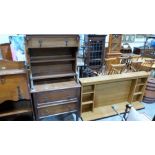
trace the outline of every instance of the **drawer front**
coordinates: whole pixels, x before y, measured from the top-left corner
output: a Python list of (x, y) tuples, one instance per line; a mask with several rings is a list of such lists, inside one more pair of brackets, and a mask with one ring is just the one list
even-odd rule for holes
[(28, 48), (43, 48), (58, 47), (78, 47), (79, 45), (79, 41), (77, 36), (63, 37), (58, 36), (54, 37), (50, 36), (52, 37), (48, 36), (50, 37), (33, 37), (27, 38), (27, 44)]
[(68, 112), (72, 111), (77, 110), (77, 103), (73, 102), (73, 103), (62, 104), (62, 105), (51, 106), (40, 108), (38, 108), (38, 117), (41, 118), (47, 116), (61, 113)]
[(79, 93), (78, 89), (79, 91), (79, 88), (70, 88), (72, 89), (57, 90), (48, 92), (44, 92), (36, 93), (35, 95), (35, 99), (38, 105), (39, 104), (43, 104), (48, 102), (52, 102), (64, 100), (70, 100), (68, 99), (78, 98)]

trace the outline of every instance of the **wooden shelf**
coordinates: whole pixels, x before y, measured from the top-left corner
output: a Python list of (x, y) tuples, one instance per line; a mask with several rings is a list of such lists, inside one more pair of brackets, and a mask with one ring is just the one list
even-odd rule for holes
[(76, 75), (76, 73), (68, 73), (64, 74), (59, 74), (49, 75), (35, 76), (31, 78), (34, 80), (46, 79), (55, 78), (68, 77), (72, 77)]
[(34, 56), (36, 57), (32, 56), (31, 59), (31, 61), (38, 60), (43, 60), (56, 59), (61, 59), (72, 58), (72, 56), (70, 55), (52, 55), (54, 56), (48, 55), (50, 56)]
[(43, 92), (48, 91), (60, 90), (64, 89), (75, 88), (79, 88), (80, 86), (80, 84), (77, 84), (75, 80), (70, 81), (58, 82), (55, 83), (53, 82), (54, 83), (40, 84), (34, 85), (34, 89), (31, 89), (31, 93)]
[(1, 113), (0, 112), (0, 117), (5, 117), (19, 114), (27, 113), (31, 112), (31, 109), (23, 109), (19, 110), (14, 110)]
[(51, 59), (47, 60), (32, 60), (31, 62), (32, 64), (37, 63), (43, 63), (54, 62), (58, 62), (71, 61), (75, 61), (77, 59), (73, 58), (65, 58), (61, 59), (53, 59), (49, 60)]
[(139, 95), (140, 95), (144, 92), (137, 92), (133, 94), (134, 96)]
[(92, 91), (90, 92), (84, 92), (82, 93), (83, 95), (88, 94), (93, 94), (95, 92)]
[(82, 105), (94, 104), (93, 103), (92, 99), (91, 101), (88, 101), (82, 102)]
[[(94, 108), (94, 111), (84, 112), (82, 114), (82, 119), (85, 121), (100, 119), (106, 117), (117, 115), (115, 111), (113, 110), (111, 106), (113, 105), (108, 105), (106, 106), (102, 106)], [(121, 102), (123, 103), (118, 103), (114, 105), (117, 107), (117, 111), (120, 113), (124, 113), (125, 112), (126, 104), (130, 104), (127, 102)], [(135, 109), (140, 109), (144, 108), (143, 104), (142, 104), (139, 102), (133, 102), (132, 104)], [(120, 120), (121, 122), (121, 117)]]

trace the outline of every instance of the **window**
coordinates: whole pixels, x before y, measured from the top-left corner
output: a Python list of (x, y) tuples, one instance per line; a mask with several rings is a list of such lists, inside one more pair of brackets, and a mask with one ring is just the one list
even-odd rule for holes
[(130, 34), (124, 34), (123, 36), (123, 40), (121, 41), (131, 43), (135, 41), (135, 35), (134, 34), (128, 35)]

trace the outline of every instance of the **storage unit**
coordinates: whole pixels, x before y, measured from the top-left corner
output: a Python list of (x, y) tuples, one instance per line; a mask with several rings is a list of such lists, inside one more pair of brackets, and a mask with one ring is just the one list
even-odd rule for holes
[(129, 103), (133, 104), (133, 106), (137, 109), (143, 108), (143, 106), (140, 102), (142, 101), (147, 80), (148, 76), (148, 72), (136, 72), (132, 73), (127, 73), (112, 75), (108, 75), (95, 77), (85, 78), (81, 78), (80, 81), (82, 86), (81, 95), (81, 117), (85, 120), (93, 120), (101, 118), (110, 116), (115, 115), (115, 113), (111, 107), (112, 105), (116, 105), (118, 108), (118, 112), (122, 113), (125, 109), (125, 105)]
[(80, 102), (80, 84), (78, 83), (76, 71), (76, 55), (78, 50), (79, 44), (79, 35), (27, 35), (26, 38), (27, 64), (28, 63), (32, 98), (34, 105), (36, 120), (39, 120), (50, 116), (63, 114), (68, 113), (76, 113), (77, 118), (79, 114)]
[(22, 114), (33, 112), (32, 111), (30, 103), (30, 97), (27, 82), (28, 84), (27, 77), (27, 73), (25, 69), (24, 68), (24, 63), (22, 62), (16, 62), (4, 60), (1, 60), (0, 63), (0, 91), (1, 89), (0, 96), (0, 119), (4, 117), (7, 117)]
[(109, 45), (108, 50), (106, 54), (106, 57), (109, 58), (116, 57), (120, 57), (121, 55), (121, 48), (122, 38), (122, 34), (110, 34), (109, 37)]
[(84, 57), (85, 65), (86, 65), (90, 68), (97, 71), (102, 68), (104, 62), (105, 52), (105, 43), (106, 35), (85, 35), (85, 59)]

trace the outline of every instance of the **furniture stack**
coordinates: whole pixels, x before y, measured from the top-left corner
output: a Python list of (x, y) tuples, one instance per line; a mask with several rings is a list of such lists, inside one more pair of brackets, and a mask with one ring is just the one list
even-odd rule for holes
[(32, 100), (34, 104), (35, 118), (37, 120), (43, 119), (48, 117), (53, 116), (71, 113), (75, 113), (78, 119), (80, 104), (80, 84), (78, 83), (76, 71), (76, 57), (79, 45), (79, 35), (26, 35), (26, 40), (27, 62), (29, 72), (30, 84)]

